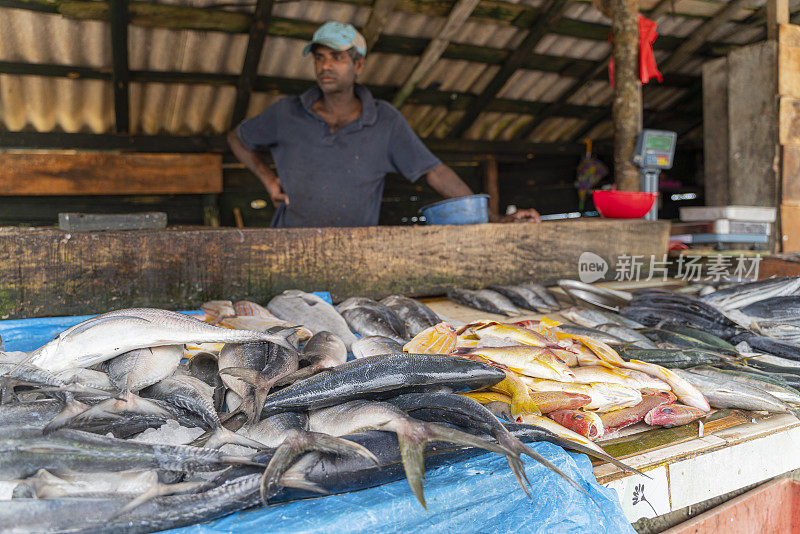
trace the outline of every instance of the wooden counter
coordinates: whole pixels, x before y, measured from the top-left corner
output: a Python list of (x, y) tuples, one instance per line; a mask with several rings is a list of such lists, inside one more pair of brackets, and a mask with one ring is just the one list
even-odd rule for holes
[(50, 228), (0, 228), (0, 319), (99, 313), (124, 307), (145, 306), (187, 310), (211, 299), (252, 299), (263, 303), (284, 289), (329, 290), (336, 301), (355, 295), (379, 298), (394, 293), (416, 296), (442, 294), (447, 286), (475, 287), (526, 280), (551, 281), (564, 277), (577, 277), (579, 255), (586, 251), (597, 254), (613, 266), (622, 253), (661, 257), (667, 250), (669, 223), (660, 221), (591, 219), (527, 224), (490, 224), (463, 226), (432, 226), (302, 229), (171, 228), (147, 231), (65, 232)]

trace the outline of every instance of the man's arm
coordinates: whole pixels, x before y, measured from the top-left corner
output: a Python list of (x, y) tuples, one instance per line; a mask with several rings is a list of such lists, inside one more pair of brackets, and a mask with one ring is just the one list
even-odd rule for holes
[(289, 204), (288, 196), (282, 190), (279, 177), (266, 165), (258, 153), (252, 151), (245, 147), (239, 137), (236, 128), (228, 132), (227, 139), (228, 143), (232, 151), (239, 161), (258, 177), (264, 185), (273, 203), (277, 207), (281, 202)]
[[(474, 194), (471, 190), (461, 178), (447, 165), (441, 164), (427, 172), (426, 179), (430, 186), (445, 198), (454, 198)], [(533, 209), (519, 210), (512, 215), (500, 216), (502, 215), (490, 211), (489, 216), (490, 222), (515, 222), (519, 221), (540, 222), (539, 213)]]

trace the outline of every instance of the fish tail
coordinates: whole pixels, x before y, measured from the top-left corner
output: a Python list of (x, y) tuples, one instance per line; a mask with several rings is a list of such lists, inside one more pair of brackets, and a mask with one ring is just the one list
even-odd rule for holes
[(402, 459), (407, 478), (412, 491), (422, 505), (426, 508), (422, 484), (424, 477), (424, 446), (429, 441), (441, 441), (479, 448), (507, 456), (509, 451), (503, 447), (467, 433), (432, 423), (426, 423), (409, 417), (396, 421), (392, 429), (397, 433)]
[(284, 487), (288, 487), (321, 494), (329, 494), (329, 492), (319, 485), (310, 481), (300, 474), (287, 471), (280, 479), (280, 485)]
[(197, 481), (195, 482), (185, 482), (173, 484), (167, 484), (157, 483), (152, 486), (109, 517), (109, 520), (115, 519), (157, 497), (182, 493), (186, 493), (194, 491), (209, 484), (207, 481)]
[(427, 509), (422, 482), (425, 478), (424, 455), (424, 450), (425, 440), (409, 434), (399, 433), (397, 435), (401, 457), (407, 480), (413, 493), (422, 506)]
[[(230, 413), (225, 415), (225, 417), (222, 421), (222, 426), (231, 431), (234, 432), (244, 426), (248, 418), (247, 414), (242, 409), (242, 404), (237, 409)], [(210, 429), (191, 442), (188, 444), (196, 447), (204, 447), (211, 438), (216, 433), (217, 429)]]
[(48, 434), (60, 428), (67, 426), (75, 417), (89, 409), (89, 406), (73, 399), (67, 402), (61, 412), (54, 417), (43, 429), (43, 434)]
[[(252, 369), (237, 367), (229, 367), (220, 369), (219, 373), (239, 378), (247, 384), (252, 387), (252, 392), (247, 396), (252, 398), (252, 405), (248, 404), (242, 410), (247, 412), (249, 417), (247, 423), (251, 425), (260, 420), (262, 409), (263, 411), (264, 400), (275, 383), (276, 379), (267, 377), (264, 373)], [(246, 402), (243, 398), (242, 405)]]
[(269, 448), (264, 444), (231, 431), (224, 427), (220, 426), (214, 430), (208, 438), (204, 446), (207, 448), (217, 449), (226, 444), (233, 444), (253, 448), (259, 450)]
[(361, 445), (344, 439), (320, 433), (295, 430), (289, 432), (283, 443), (277, 448), (265, 470), (261, 480), (260, 489), (261, 498), (264, 503), (278, 491), (281, 486), (281, 478), (298, 456), (310, 451), (320, 451), (339, 455), (351, 453), (358, 454), (372, 461), (377, 465), (378, 461), (374, 454)]
[(296, 351), (296, 347), (288, 341), (289, 337), (297, 332), (302, 327), (296, 326), (292, 326), (284, 328), (277, 332), (264, 333), (265, 338), (263, 339), (266, 341), (272, 342), (289, 350)]
[(119, 417), (120, 413), (127, 412), (138, 413), (162, 417), (166, 419), (172, 418), (172, 414), (159, 405), (152, 401), (129, 392), (124, 396), (124, 400), (120, 400), (116, 398), (110, 398), (76, 415), (71, 421), (107, 417)]
[(509, 433), (506, 437), (502, 437), (498, 440), (507, 448), (513, 451), (519, 457), (520, 454), (524, 454), (534, 459), (561, 477), (578, 490), (591, 497), (587, 491), (580, 484), (543, 456), (524, 444), (517, 438)]

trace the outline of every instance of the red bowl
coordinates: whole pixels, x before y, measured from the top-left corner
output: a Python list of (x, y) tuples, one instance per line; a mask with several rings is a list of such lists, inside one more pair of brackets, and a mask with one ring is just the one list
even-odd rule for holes
[(654, 203), (658, 193), (639, 192), (633, 191), (599, 190), (595, 190), (593, 193), (594, 204), (599, 213), (604, 217), (609, 218), (628, 219), (641, 218), (649, 212)]

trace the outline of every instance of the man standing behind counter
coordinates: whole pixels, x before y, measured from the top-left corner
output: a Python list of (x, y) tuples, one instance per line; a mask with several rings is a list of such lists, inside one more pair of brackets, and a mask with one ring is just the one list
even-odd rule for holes
[[(424, 175), (429, 185), (446, 199), (473, 194), (471, 190), (456, 174), (429, 151), (397, 110), (385, 101), (375, 100), (365, 87), (355, 82), (365, 65), (366, 40), (351, 24), (327, 22), (318, 29), (302, 53), (313, 55), (317, 85), (301, 95), (284, 98), (254, 117), (244, 121), (227, 135), (233, 154), (261, 180), (277, 209), (271, 227), (371, 226), (378, 223), (385, 173), (397, 172), (413, 183)], [(490, 220), (501, 222), (516, 220), (539, 221), (536, 210), (521, 210), (511, 216), (490, 215)], [(264, 149), (270, 149), (278, 174), (273, 173), (257, 153)]]

